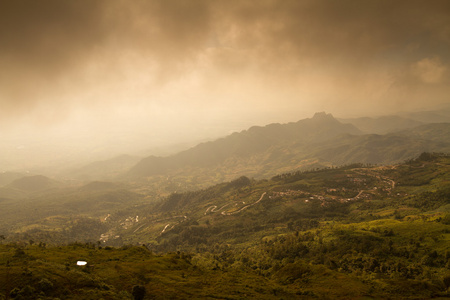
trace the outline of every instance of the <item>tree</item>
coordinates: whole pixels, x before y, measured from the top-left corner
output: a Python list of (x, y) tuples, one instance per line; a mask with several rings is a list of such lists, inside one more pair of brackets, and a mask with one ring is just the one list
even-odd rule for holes
[(53, 283), (49, 280), (45, 278), (44, 278), (38, 282), (38, 286), (41, 291), (45, 293), (46, 293), (52, 290), (53, 288)]
[(138, 285), (134, 285), (132, 289), (132, 294), (134, 298), (134, 300), (143, 300), (145, 296), (146, 292), (146, 290), (144, 286)]

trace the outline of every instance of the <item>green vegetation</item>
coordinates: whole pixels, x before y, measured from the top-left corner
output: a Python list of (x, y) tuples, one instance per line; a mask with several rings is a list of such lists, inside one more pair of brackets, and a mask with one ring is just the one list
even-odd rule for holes
[[(155, 255), (144, 247), (128, 246), (119, 248), (99, 247), (93, 244), (76, 243), (71, 245), (56, 247), (47, 247), (40, 245), (21, 246), (17, 245), (0, 245), (0, 300), (7, 296), (14, 299), (132, 299), (161, 299), (182, 299), (201, 298), (234, 299), (247, 298), (270, 299), (275, 295), (293, 299), (295, 295), (281, 284), (259, 275), (252, 271), (245, 272), (241, 269), (223, 271), (206, 267), (202, 260), (185, 253), (170, 253), (163, 255)], [(76, 266), (78, 259), (88, 261), (87, 266)], [(145, 293), (145, 298), (140, 297)]]
[[(68, 193), (52, 192), (24, 200), (25, 206), (21, 216), (36, 210), (36, 216), (27, 220), (20, 220), (14, 228), (1, 227), (0, 264), (0, 296), (18, 299), (133, 299), (185, 299), (196, 298), (237, 299), (249, 298), (268, 299), (331, 299), (336, 298), (355, 299), (374, 298), (419, 299), (450, 296), (450, 159), (449, 155), (424, 153), (417, 158), (395, 166), (375, 166), (367, 164), (354, 164), (341, 167), (281, 174), (265, 180), (256, 180), (244, 177), (197, 191), (171, 194), (161, 199), (147, 193), (145, 187), (94, 183)], [(21, 204), (10, 199), (0, 203), (7, 213)], [(74, 265), (78, 259), (88, 261), (87, 267)], [(77, 212), (80, 202), (87, 207)], [(60, 205), (51, 206), (58, 198)], [(44, 207), (53, 207), (53, 213)]]

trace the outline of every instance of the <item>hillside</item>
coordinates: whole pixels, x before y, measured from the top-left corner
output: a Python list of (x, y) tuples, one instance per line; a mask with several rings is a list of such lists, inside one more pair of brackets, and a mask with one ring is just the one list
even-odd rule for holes
[(110, 180), (115, 178), (121, 173), (125, 172), (136, 164), (141, 158), (139, 157), (127, 155), (121, 155), (111, 159), (100, 161), (96, 161), (79, 168), (70, 170), (63, 173), (63, 176), (70, 178), (84, 181), (101, 180)]
[[(15, 240), (24, 238), (44, 241), (48, 243), (59, 244), (83, 240), (94, 242), (98, 240), (100, 235), (110, 228), (100, 220), (109, 219), (108, 215), (123, 217), (123, 210), (137, 207), (144, 202), (148, 204), (149, 200), (144, 200), (144, 196), (132, 191), (126, 185), (106, 182), (93, 182), (80, 187), (71, 187), (49, 190), (44, 193), (39, 190), (32, 192), (11, 194), (14, 190), (10, 191), (11, 195), (0, 200), (0, 234), (13, 234)], [(2, 191), (0, 188), (0, 196)]]
[(450, 105), (445, 105), (447, 106), (443, 106), (440, 110), (434, 110), (415, 112), (405, 113), (401, 114), (401, 116), (421, 122), (426, 123), (446, 123), (450, 122)]
[(61, 186), (59, 182), (42, 175), (35, 175), (29, 176), (22, 177), (11, 182), (5, 187), (16, 189), (27, 192), (33, 192), (45, 190)]
[(6, 185), (19, 178), (24, 177), (24, 174), (19, 173), (15, 172), (0, 172), (0, 187)]
[(235, 160), (239, 162), (243, 160), (255, 159), (254, 165), (264, 165), (261, 159), (270, 154), (276, 155), (276, 149), (290, 149), (295, 150), (309, 144), (322, 142), (343, 134), (357, 135), (361, 132), (351, 124), (343, 124), (333, 118), (331, 114), (317, 113), (313, 118), (301, 120), (295, 123), (281, 124), (272, 124), (262, 127), (255, 126), (243, 131), (212, 142), (202, 143), (190, 149), (168, 157), (157, 157), (153, 156), (143, 159), (129, 171), (128, 175), (134, 177), (151, 176), (165, 174), (186, 168), (203, 168), (210, 169), (223, 164), (228, 164), (230, 174), (236, 172), (239, 168), (236, 164), (233, 168), (231, 161)]
[(439, 124), (429, 124), (423, 125), (410, 129), (384, 135), (378, 135), (374, 134), (357, 136), (347, 136), (335, 140), (330, 143), (325, 143), (312, 146), (308, 151), (311, 157), (317, 158), (321, 161), (330, 163), (334, 165), (341, 165), (358, 162), (376, 164), (391, 164), (401, 162), (416, 157), (423, 152), (450, 152), (450, 123), (443, 123)]
[[(265, 178), (293, 170), (303, 170), (355, 163), (390, 164), (401, 162), (414, 157), (425, 151), (434, 152), (450, 152), (450, 123), (426, 124), (386, 134), (364, 134), (352, 124), (343, 124), (329, 114), (317, 113), (313, 118), (301, 120), (295, 123), (281, 124), (271, 124), (264, 127), (256, 127), (210, 142), (200, 144), (190, 149), (171, 156), (163, 157), (150, 156), (142, 160), (132, 167), (125, 178), (129, 180), (146, 180), (153, 189), (159, 189), (160, 193), (179, 191), (194, 190), (242, 176), (248, 176), (256, 178)], [(392, 130), (415, 125), (422, 123), (398, 117), (376, 119), (371, 126), (379, 126), (379, 131)], [(383, 128), (382, 123), (388, 124)]]
[(444, 145), (448, 145), (450, 142), (450, 123), (434, 123), (430, 124), (425, 124), (421, 126), (416, 127), (409, 130), (402, 131), (397, 134), (407, 136), (419, 140), (427, 140)]
[[(429, 157), (424, 154), (417, 159), (404, 164), (386, 167), (380, 167), (358, 164), (337, 168), (331, 168), (314, 171), (288, 173), (275, 176), (270, 180), (257, 181), (244, 177), (199, 191), (184, 193), (173, 193), (157, 206), (147, 210), (152, 215), (143, 220), (141, 211), (141, 220), (132, 226), (133, 236), (142, 241), (150, 237), (156, 238), (159, 244), (167, 242), (172, 238), (177, 237), (173, 245), (182, 245), (183, 228), (191, 226), (196, 223), (207, 232), (232, 226), (226, 236), (240, 236), (235, 226), (238, 223), (246, 224), (243, 229), (255, 228), (256, 232), (261, 231), (267, 233), (268, 228), (285, 227), (289, 222), (293, 222), (292, 229), (302, 228), (303, 219), (346, 219), (363, 220), (372, 214), (367, 220), (374, 219), (371, 203), (377, 203), (381, 217), (387, 207), (404, 207), (403, 213), (417, 214), (421, 211), (416, 208), (425, 209), (412, 202), (420, 200), (426, 191), (443, 190), (439, 202), (429, 203), (428, 209), (448, 204), (449, 198), (444, 197), (450, 187), (450, 161), (448, 156), (431, 156), (431, 162)], [(158, 222), (158, 214), (168, 214), (175, 216)], [(214, 242), (219, 242), (215, 235), (210, 235)], [(160, 237), (161, 232), (168, 223), (169, 225)], [(210, 223), (206, 228), (200, 225)]]
[[(338, 276), (328, 287), (324, 286), (318, 291), (314, 292), (315, 285), (308, 284), (301, 288), (292, 287), (275, 278), (266, 277), (250, 269), (238, 267), (223, 269), (209, 267), (212, 261), (202, 256), (179, 252), (162, 255), (156, 255), (144, 247), (130, 246), (119, 248), (99, 247), (94, 244), (75, 243), (67, 246), (57, 247), (49, 247), (41, 243), (24, 247), (9, 245), (0, 245), (0, 273), (8, 275), (0, 277), (1, 290), (0, 295), (1, 299), (7, 296), (11, 298), (25, 300), (46, 299), (105, 299), (118, 300), (141, 299), (278, 299), (296, 299), (300, 297), (307, 299), (322, 297), (328, 293), (352, 296), (359, 296), (368, 292), (369, 288), (352, 276), (338, 274), (334, 271), (326, 271), (319, 267), (306, 267), (309, 271), (317, 271), (316, 279), (325, 280), (330, 276)], [(134, 298), (137, 288), (145, 290), (145, 298)], [(87, 261), (87, 266), (76, 266), (77, 259)], [(289, 277), (289, 270), (281, 269), (278, 274)], [(353, 291), (347, 291), (350, 286)]]
[[(52, 297), (68, 295), (114, 299), (128, 299), (134, 285), (144, 285), (150, 298), (224, 298), (231, 299), (252, 298), (256, 299), (335, 298), (351, 299), (367, 297), (371, 298), (420, 299), (449, 296), (450, 276), (448, 269), (450, 261), (450, 156), (443, 154), (424, 153), (415, 159), (397, 165), (377, 166), (358, 164), (312, 171), (283, 173), (266, 180), (255, 180), (244, 177), (194, 192), (176, 193), (159, 200), (125, 191), (127, 187), (104, 183), (93, 183), (79, 189), (62, 201), (57, 194), (54, 199), (62, 204), (59, 211), (41, 205), (49, 200), (39, 197), (26, 203), (29, 213), (41, 206), (41, 219), (21, 220), (12, 230), (5, 227), (0, 232), (6, 239), (3, 243), (15, 243), (0, 247), (0, 269), (4, 273), (9, 267), (10, 282), (0, 281), (9, 293), (29, 293), (30, 289)], [(88, 261), (93, 267), (81, 268), (73, 265), (79, 259)], [(59, 240), (73, 243), (67, 246), (50, 247)], [(46, 278), (55, 288), (46, 290), (41, 278)], [(22, 219), (23, 215), (9, 214), (10, 218)], [(0, 203), (3, 213), (9, 203)], [(65, 233), (76, 240), (62, 239)], [(114, 194), (118, 205), (112, 206)], [(128, 244), (142, 245), (138, 247), (122, 246)], [(76, 214), (75, 207), (85, 208)], [(72, 207), (71, 211), (64, 212), (64, 207)], [(22, 276), (24, 270), (30, 275)]]
[(423, 124), (423, 122), (418, 121), (411, 119), (398, 116), (382, 116), (384, 117), (372, 118), (366, 117), (347, 119), (343, 119), (339, 118), (338, 120), (343, 123), (348, 123), (353, 125), (359, 129), (364, 133), (369, 134), (385, 134), (416, 127)]

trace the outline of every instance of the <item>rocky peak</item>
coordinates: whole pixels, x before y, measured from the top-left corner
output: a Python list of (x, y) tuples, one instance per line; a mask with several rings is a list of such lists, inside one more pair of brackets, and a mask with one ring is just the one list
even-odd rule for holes
[(325, 112), (316, 112), (313, 117), (312, 119), (334, 119), (333, 115), (331, 114), (332, 113), (328, 114)]

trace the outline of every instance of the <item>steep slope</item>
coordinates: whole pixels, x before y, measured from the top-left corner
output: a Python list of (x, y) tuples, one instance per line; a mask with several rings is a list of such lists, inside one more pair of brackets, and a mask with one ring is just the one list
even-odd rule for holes
[(255, 126), (239, 133), (235, 133), (224, 138), (211, 142), (200, 144), (190, 149), (168, 157), (148, 157), (142, 160), (127, 173), (131, 177), (140, 177), (166, 174), (171, 171), (188, 167), (199, 168), (211, 168), (225, 163), (231, 172), (236, 172), (230, 162), (255, 159), (259, 164), (263, 163), (264, 157), (270, 157), (272, 153), (277, 156), (275, 149), (293, 151), (307, 145), (325, 141), (344, 134), (358, 135), (362, 133), (356, 127), (350, 124), (343, 124), (336, 120), (331, 114), (317, 113), (313, 118), (301, 120), (295, 123), (281, 124), (271, 124), (264, 127)]

